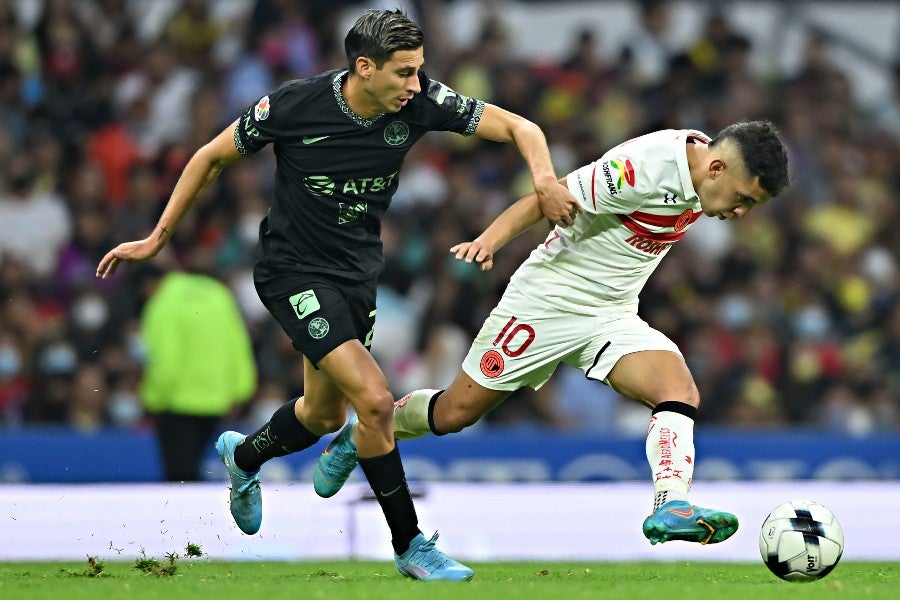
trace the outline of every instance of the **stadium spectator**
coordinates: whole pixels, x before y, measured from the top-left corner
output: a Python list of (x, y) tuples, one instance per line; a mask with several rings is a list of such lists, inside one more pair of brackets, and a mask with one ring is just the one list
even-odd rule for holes
[[(774, 210), (766, 207), (725, 228), (704, 230), (704, 245), (691, 244), (692, 236), (672, 250), (643, 293), (641, 310), (682, 348), (704, 398), (703, 424), (730, 425), (727, 390), (734, 389), (729, 365), (750, 360), (735, 339), (742, 340), (747, 327), (762, 328), (775, 344), (764, 375), (783, 420), (774, 426), (823, 427), (824, 391), (834, 381), (847, 380), (850, 372), (834, 368), (873, 355), (893, 406), (900, 406), (900, 360), (888, 324), (899, 294), (896, 269), (889, 266), (900, 254), (900, 210), (895, 199), (900, 167), (896, 58), (866, 62), (866, 73), (885, 72), (888, 89), (873, 103), (862, 103), (843, 79), (852, 74), (840, 60), (848, 48), (839, 36), (811, 36), (796, 66), (778, 63), (779, 45), (770, 46), (731, 11), (716, 11), (716, 3), (694, 3), (697, 32), (680, 31), (682, 45), (668, 49), (678, 57), (678, 75), (689, 77), (694, 94), (684, 95), (665, 64), (663, 82), (648, 86), (628, 78), (631, 66), (617, 55), (641, 11), (637, 4), (620, 3), (619, 36), (598, 36), (591, 70), (600, 70), (577, 103), (566, 104), (567, 126), (551, 128), (541, 107), (561, 105), (538, 102), (549, 88), (558, 99), (561, 82), (543, 55), (538, 62), (517, 54), (517, 31), (509, 14), (494, 13), (495, 40), (487, 40), (491, 66), (512, 73), (522, 97), (498, 96), (500, 102), (525, 103), (537, 123), (546, 129), (555, 156), (574, 165), (590, 162), (602, 149), (658, 126), (663, 106), (672, 126), (715, 130), (719, 119), (735, 115), (723, 95), (723, 57), (729, 38), (748, 34), (754, 59), (748, 85), (756, 102), (741, 118), (769, 117), (783, 130), (793, 165), (793, 186)], [(147, 59), (163, 36), (165, 6), (177, 10), (181, 2), (136, 3), (125, 0), (83, 0), (64, 2), (0, 2), (0, 165), (8, 167), (13, 154), (32, 154), (36, 185), (57, 186), (59, 223), (72, 232), (78, 211), (68, 194), (84, 181), (73, 176), (82, 160), (100, 156), (115, 239), (135, 239), (151, 228), (162, 211), (163, 200), (201, 133), (186, 132), (174, 158), (148, 134), (151, 85), (135, 86), (128, 82), (147, 79)], [(443, 257), (423, 243), (457, 222), (467, 223), (454, 242), (478, 232), (524, 178), (517, 155), (503, 144), (470, 143), (460, 157), (457, 136), (437, 136), (420, 142), (407, 158), (402, 183), (420, 182), (406, 199), (398, 192), (391, 210), (396, 255), (388, 256), (382, 281), (404, 297), (396, 306), (411, 307), (404, 319), (417, 341), (404, 356), (379, 358), (395, 389), (403, 375), (425, 377), (414, 366), (432, 362), (420, 331), (451, 325), (470, 339), (499, 297), (509, 275), (535, 244), (512, 242), (473, 288), (471, 271), (429, 271)], [(226, 176), (209, 188), (209, 205), (220, 205), (214, 235), (195, 236), (193, 227), (179, 242), (179, 255), (189, 256), (199, 250), (216, 257), (213, 275), (231, 285), (248, 319), (267, 382), (297, 396), (303, 391), (302, 369), (290, 368), (292, 347), (259, 302), (248, 273), (237, 262), (236, 238), (245, 240), (254, 207), (231, 208), (241, 200)], [(30, 382), (21, 411), (44, 392), (36, 366), (41, 343), (66, 315), (71, 292), (57, 290), (54, 268), (34, 270), (31, 258), (16, 258), (7, 251), (0, 259), (0, 320), (22, 352), (23, 376)], [(278, 69), (277, 81), (297, 76), (282, 61), (269, 65), (258, 44), (234, 43), (232, 53), (198, 53), (200, 95), (186, 94), (164, 118), (187, 131), (200, 111), (223, 127), (228, 118), (278, 84), (274, 74), (259, 71), (260, 84), (229, 78), (246, 63)], [(835, 203), (877, 220), (854, 253), (838, 259), (803, 224)], [(480, 39), (445, 26), (453, 21), (430, 18), (429, 40), (442, 40), (439, 52), (429, 42), (428, 74), (457, 87), (452, 65), (487, 66), (471, 58)], [(301, 56), (324, 69), (344, 62), (337, 29), (346, 3), (315, 2), (304, 4), (315, 53)], [(834, 328), (829, 344), (856, 355), (810, 352), (789, 326), (800, 294), (825, 305)], [(224, 36), (241, 32), (250, 39), (279, 26), (286, 0), (259, 0), (246, 3), (212, 3), (213, 8), (240, 7)], [(122, 279), (107, 293), (117, 312), (108, 348), (139, 349), (137, 292)], [(467, 321), (423, 322), (424, 308), (448, 278), (459, 278), (457, 301), (473, 308)], [(730, 284), (747, 276), (754, 281), (741, 287), (753, 308), (751, 325), (721, 320), (720, 306), (735, 310)], [(70, 46), (81, 65), (62, 78), (60, 53), (45, 42), (48, 19), (76, 44)], [(111, 125), (137, 147), (139, 163), (106, 147), (97, 155), (94, 140)], [(256, 173), (255, 196), (271, 194), (272, 155), (260, 156), (240, 163)], [(475, 211), (456, 212), (451, 193), (465, 181), (486, 201)], [(542, 415), (530, 410), (495, 415), (514, 426), (547, 427)], [(477, 97), (494, 92), (498, 81), (478, 76), (456, 90)], [(3, 215), (0, 248), (25, 235)], [(685, 5), (669, 2), (668, 30), (678, 29)], [(424, 11), (450, 14), (460, 3), (418, 3)], [(70, 238), (67, 234), (40, 262), (51, 266)], [(570, 35), (573, 50), (584, 20), (570, 31), (547, 31), (547, 36)], [(102, 364), (114, 382), (121, 367), (111, 358)], [(47, 149), (48, 162), (37, 155), (49, 135), (58, 149)], [(660, 105), (660, 88), (680, 92)], [(107, 158), (124, 159), (109, 178)], [(249, 96), (233, 99), (234, 85), (247, 87)], [(47, 423), (35, 411), (27, 425)], [(10, 186), (5, 174), (0, 176), (0, 191)], [(121, 199), (123, 166), (128, 191)], [(40, 236), (59, 226), (51, 219)], [(529, 6), (513, 4), (525, 16)], [(896, 431), (898, 422), (882, 421)], [(798, 26), (788, 15), (785, 26)]]
[(250, 335), (229, 289), (217, 280), (202, 274), (173, 271), (164, 274), (151, 265), (144, 267), (139, 287), (147, 299), (142, 312), (141, 329), (145, 360), (140, 396), (146, 410), (153, 416), (166, 481), (201, 481), (201, 462), (205, 451), (223, 420), (251, 398), (256, 388), (257, 375)]
[(0, 236), (0, 260), (14, 259), (26, 266), (32, 275), (41, 278), (49, 278), (54, 272), (59, 251), (70, 238), (72, 227), (71, 216), (62, 198), (53, 191), (37, 191), (35, 187), (35, 173), (32, 154), (25, 149), (14, 153), (0, 167), (0, 220), (3, 224), (3, 232)]

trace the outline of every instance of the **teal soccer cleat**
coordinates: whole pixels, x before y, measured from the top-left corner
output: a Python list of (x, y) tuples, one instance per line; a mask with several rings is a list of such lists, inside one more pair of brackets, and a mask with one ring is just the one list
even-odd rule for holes
[(474, 571), (468, 567), (452, 559), (436, 548), (435, 544), (438, 538), (438, 533), (436, 532), (427, 542), (421, 532), (413, 539), (408, 550), (401, 556), (395, 555), (395, 564), (399, 572), (407, 577), (425, 581), (469, 581), (474, 575)]
[(236, 446), (243, 442), (246, 436), (235, 431), (226, 431), (220, 435), (215, 445), (216, 450), (227, 469), (231, 483), (230, 500), (230, 510), (235, 522), (242, 531), (249, 535), (257, 533), (261, 527), (262, 513), (262, 501), (258, 473), (248, 473), (239, 468), (234, 462), (234, 451)]
[(685, 501), (676, 500), (666, 503), (644, 520), (643, 527), (643, 534), (654, 544), (675, 540), (680, 540), (704, 544), (719, 543), (733, 535), (738, 530), (738, 520), (736, 516), (727, 512), (693, 506)]
[(319, 497), (328, 498), (336, 494), (343, 486), (352, 473), (358, 462), (357, 450), (351, 436), (354, 427), (358, 420), (354, 413), (350, 418), (345, 426), (330, 443), (319, 458), (316, 463), (313, 475), (314, 488)]

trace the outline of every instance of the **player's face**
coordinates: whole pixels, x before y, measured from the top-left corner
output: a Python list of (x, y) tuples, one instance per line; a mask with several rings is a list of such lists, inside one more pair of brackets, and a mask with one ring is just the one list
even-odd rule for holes
[(385, 112), (397, 112), (408, 103), (413, 96), (421, 91), (418, 77), (419, 71), (424, 61), (424, 51), (422, 47), (414, 50), (401, 50), (394, 52), (390, 59), (383, 64), (381, 68), (372, 70), (367, 89), (371, 99)]
[(770, 198), (769, 194), (761, 187), (758, 176), (748, 177), (740, 165), (728, 169), (721, 160), (717, 159), (710, 164), (708, 176), (698, 193), (702, 210), (706, 216), (715, 217), (721, 220), (727, 220), (744, 217), (754, 206), (767, 202)]

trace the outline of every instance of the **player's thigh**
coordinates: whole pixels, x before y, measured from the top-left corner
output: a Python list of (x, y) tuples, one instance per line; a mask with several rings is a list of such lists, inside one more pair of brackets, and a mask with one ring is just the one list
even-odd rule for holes
[(623, 395), (652, 407), (664, 401), (679, 401), (695, 406), (699, 406), (699, 395), (691, 374), (682, 356), (667, 350), (644, 350), (630, 353), (621, 357), (607, 376), (608, 383), (617, 391)]
[(346, 420), (347, 407), (349, 402), (343, 392), (327, 373), (315, 367), (308, 358), (303, 357), (304, 369), (304, 394), (297, 406), (297, 417), (311, 431), (319, 436), (335, 431), (341, 427)]
[(338, 390), (354, 407), (358, 413), (374, 409), (384, 412), (391, 413), (393, 409), (393, 398), (385, 375), (367, 349), (357, 340), (349, 340), (327, 354), (319, 363), (319, 371), (324, 374), (329, 381), (332, 388)]
[(591, 342), (578, 352), (567, 358), (566, 362), (580, 368), (587, 378), (606, 383), (625, 396), (651, 406), (667, 400), (681, 401), (696, 405), (699, 401), (693, 379), (676, 344), (662, 333), (651, 327), (634, 312), (611, 310), (597, 317)]
[(362, 421), (381, 427), (388, 427), (393, 410), (393, 398), (385, 376), (371, 355), (358, 340), (348, 340), (322, 358), (316, 367), (304, 356), (304, 394), (300, 420), (310, 427), (315, 423), (321, 430), (314, 433), (321, 434), (336, 430), (345, 423), (347, 406), (351, 404)]

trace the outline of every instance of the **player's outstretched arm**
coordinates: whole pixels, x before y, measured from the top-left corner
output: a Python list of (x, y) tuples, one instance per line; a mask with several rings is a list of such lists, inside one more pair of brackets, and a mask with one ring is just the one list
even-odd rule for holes
[(460, 243), (451, 248), (450, 252), (455, 254), (456, 259), (470, 263), (474, 261), (479, 264), (482, 271), (487, 271), (493, 267), (493, 254), (515, 237), (542, 220), (544, 216), (541, 210), (538, 198), (534, 192), (516, 201), (496, 218), (486, 230), (473, 241)]
[(564, 184), (558, 181), (553, 168), (549, 149), (544, 134), (536, 124), (522, 117), (491, 104), (486, 104), (484, 112), (475, 133), (482, 138), (514, 144), (528, 165), (530, 170), (541, 212), (554, 224), (566, 227), (572, 224), (576, 215), (584, 210)]
[(96, 276), (103, 279), (110, 277), (123, 261), (142, 261), (156, 256), (168, 241), (181, 219), (209, 185), (227, 165), (237, 161), (241, 156), (234, 145), (234, 130), (237, 125), (237, 120), (212, 140), (197, 151), (188, 162), (175, 187), (165, 209), (152, 233), (144, 239), (122, 243), (115, 247), (102, 258), (97, 267)]

